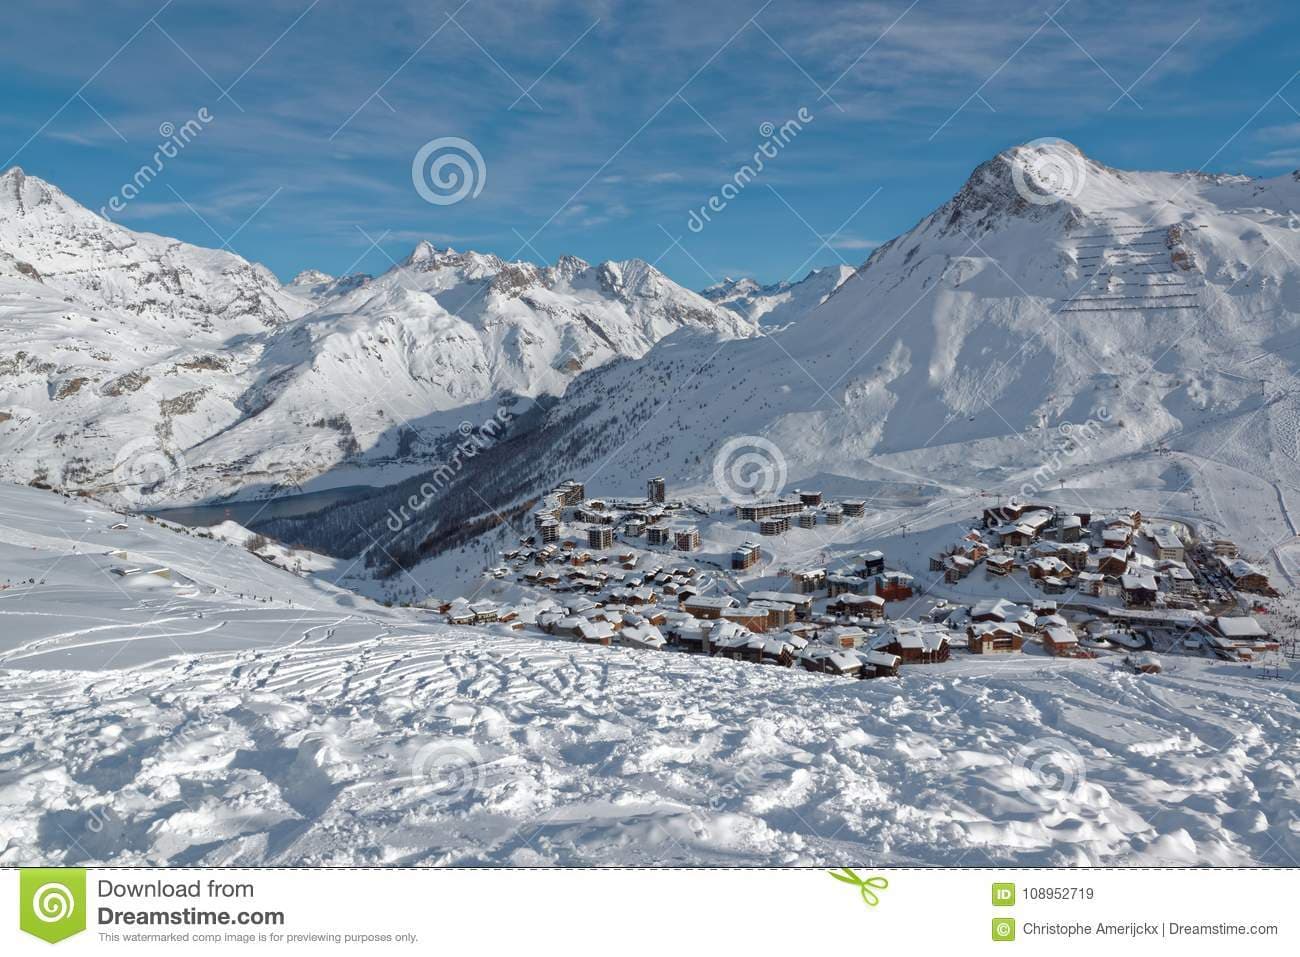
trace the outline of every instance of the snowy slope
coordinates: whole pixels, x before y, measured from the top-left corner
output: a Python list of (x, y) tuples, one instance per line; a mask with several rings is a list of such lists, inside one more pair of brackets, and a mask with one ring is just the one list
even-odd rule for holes
[(766, 336), (722, 344), (666, 339), (637, 363), (614, 365), (578, 379), (551, 419), (571, 418), (605, 450), (568, 465), (579, 478), (592, 469), (610, 491), (635, 492), (648, 474), (666, 474), (688, 489), (714, 494), (713, 457), (732, 436), (760, 436), (776, 444), (790, 484), (821, 475), (936, 483), (953, 487), (1015, 490), (1043, 464), (1045, 452), (1073, 427), (1095, 424), (1086, 455), (1094, 463), (1169, 447), (1295, 483), (1300, 442), (1300, 398), (1293, 376), (1300, 353), (1300, 230), (1300, 182), (1294, 174), (1262, 180), (1236, 176), (1130, 172), (1107, 168), (1065, 145), (1015, 147), (980, 166), (954, 198), (879, 250), (823, 304), (789, 327), (769, 329)]
[[(901, 678), (853, 681), (711, 658), (592, 646), (429, 623), (417, 610), (384, 609), (309, 578), (271, 569), (240, 548), (128, 518), (128, 529), (112, 530), (119, 517), (93, 504), (8, 485), (0, 493), (0, 757), (0, 864), (836, 864), (1287, 864), (1300, 852), (1295, 830), (1300, 697), (1293, 682), (1264, 682), (1241, 665), (1184, 658), (1160, 675), (1134, 676), (1107, 659), (1084, 661), (1031, 656), (989, 663), (963, 656), (942, 667), (905, 669)], [(174, 577), (112, 575), (111, 567), (166, 563)]]
[(56, 188), (14, 168), (0, 181), (0, 475), (85, 490), (123, 502), (173, 504), (238, 493), (254, 496), (316, 480), (327, 485), (378, 482), (426, 458), (465, 421), (481, 424), (503, 398), (561, 394), (575, 374), (615, 358), (640, 356), (664, 336), (687, 327), (725, 338), (753, 334), (752, 324), (676, 285), (646, 263), (633, 260), (592, 266), (567, 258), (548, 268), (420, 244), (406, 261), (379, 277), (303, 273), (283, 288), (267, 270), (226, 251), (205, 249), (118, 227), (81, 206)]
[(710, 300), (764, 326), (781, 325), (798, 319), (826, 301), (856, 271), (850, 267), (842, 265), (812, 270), (804, 279), (792, 283), (785, 281), (769, 285), (762, 285), (750, 278), (736, 279), (728, 278), (703, 290), (701, 294)]

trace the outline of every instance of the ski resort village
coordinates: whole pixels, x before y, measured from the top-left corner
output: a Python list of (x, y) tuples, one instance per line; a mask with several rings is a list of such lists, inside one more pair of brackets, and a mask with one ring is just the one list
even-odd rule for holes
[[(898, 677), (913, 666), (940, 666), (955, 656), (1044, 655), (1074, 658), (1114, 657), (1138, 673), (1160, 672), (1167, 656), (1195, 656), (1250, 663), (1263, 675), (1286, 671), (1297, 656), (1295, 629), (1272, 629), (1269, 600), (1279, 597), (1266, 572), (1241, 555), (1235, 542), (1186, 523), (1129, 509), (1096, 510), (1043, 503), (1004, 502), (917, 535), (891, 538), (890, 547), (872, 547), (878, 518), (863, 500), (830, 500), (819, 491), (795, 490), (792, 494), (713, 510), (670, 496), (664, 477), (649, 479), (644, 499), (594, 498), (578, 481), (565, 481), (544, 497), (533, 515), (534, 531), (503, 552), (477, 593), (434, 604), (450, 624), (483, 626), (593, 644), (685, 652), (857, 678)], [(483, 595), (509, 593), (506, 601)]]

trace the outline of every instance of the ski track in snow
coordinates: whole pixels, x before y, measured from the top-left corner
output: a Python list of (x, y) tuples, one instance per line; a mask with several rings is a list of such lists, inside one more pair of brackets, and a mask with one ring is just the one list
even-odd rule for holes
[[(1233, 663), (1169, 655), (1162, 675), (1131, 675), (1110, 658), (1073, 662), (1032, 655), (905, 668), (901, 678), (857, 682), (725, 661), (446, 628), (418, 612), (390, 611), (333, 587), (330, 560), (292, 577), (233, 547), (119, 519), (94, 505), (4, 485), (0, 502), (0, 864), (428, 864), (1300, 864), (1297, 686)], [(1085, 505), (1139, 506), (1149, 514), (1212, 522), (1295, 581), (1297, 526), (1289, 508), (1299, 420), (1289, 385), (1296, 303), (1290, 265), (1259, 261), (1256, 242), (1295, 244), (1295, 233), (1270, 211), (1295, 208), (1296, 181), (1197, 177), (1179, 211), (1166, 211), (1169, 177), (1091, 167), (1078, 203), (1023, 210), (1002, 160), (982, 165), (959, 195), (858, 269), (775, 290), (728, 282), (701, 301), (642, 264), (558, 264), (549, 277), (522, 263), (516, 279), (571, 318), (560, 325), (529, 310), (499, 328), (537, 332), (519, 343), (473, 324), (448, 324), (447, 306), (506, 265), (422, 245), (388, 281), (281, 289), (270, 274), (223, 252), (98, 243), (123, 234), (21, 172), (5, 180), (24, 211), (6, 234), (45, 280), (2, 266), (0, 300), (15, 332), (4, 436), (14, 474), (26, 482), (54, 448), (44, 428), (95, 439), (71, 452), (106, 470), (122, 435), (175, 427), (198, 488), (229, 490), (289, 465), (315, 475), (341, 460), (335, 425), (304, 434), (294, 411), (337, 412), (370, 382), (406, 415), (441, 429), (506, 388), (529, 395), (568, 388), (574, 372), (550, 360), (573, 353), (589, 373), (574, 380), (572, 404), (599, 409), (574, 427), (620, 444), (597, 468), (605, 491), (640, 490), (648, 468), (709, 492), (711, 450), (734, 433), (762, 434), (829, 493), (863, 495), (879, 513), (836, 550), (880, 545), (894, 561), (923, 562), (924, 534), (977, 513), (983, 489), (1014, 487), (1043, 468), (1057, 426), (1105, 420), (1086, 456), (1047, 476)], [(1120, 232), (1157, 222), (1201, 311), (1190, 327), (1150, 294), (1145, 307), (1071, 317), (1055, 306), (1105, 259), (1080, 241), (1092, 231), (1120, 250)], [(298, 375), (284, 392), (256, 389), (280, 425), (253, 436), (241, 405), (266, 350)], [(185, 263), (204, 295), (155, 311), (158, 268)], [(100, 296), (68, 268), (79, 259), (91, 275), (146, 276), (95, 323)], [(382, 460), (395, 446), (387, 411), (347, 424)], [(71, 329), (99, 355), (44, 370)], [(442, 593), (459, 555), (407, 572)], [(770, 344), (749, 338), (751, 317), (788, 345), (793, 362), (774, 364)], [(1107, 268), (1110, 278), (1150, 292), (1125, 256)], [(1036, 330), (1053, 315), (1074, 342), (1059, 351)], [(92, 434), (77, 426), (108, 407), (126, 424)], [(111, 574), (125, 565), (170, 568), (174, 580)], [(844, 408), (826, 414), (806, 379), (827, 384)], [(718, 326), (738, 339), (729, 346), (681, 333)], [(452, 367), (428, 342), (470, 342)], [(809, 321), (784, 319), (842, 286)], [(61, 251), (52, 223), (91, 240)], [(583, 331), (596, 304), (613, 337)], [(278, 332), (314, 308), (301, 341)], [(185, 398), (191, 411), (163, 415), (160, 402)], [(391, 281), (417, 272), (417, 290)], [(236, 330), (250, 347), (225, 349)]]
[(324, 621), (307, 625), (295, 643), (277, 648), (179, 658), (128, 672), (7, 672), (1, 699), (0, 801), (5, 863), (79, 863), (830, 864), (839, 860), (950, 864), (1294, 863), (1300, 852), (1296, 689), (1293, 684), (1244, 678), (1242, 666), (1188, 659), (1163, 676), (1135, 676), (1108, 662), (1061, 662), (1035, 658), (906, 670), (902, 679), (855, 682), (719, 660), (464, 632), (419, 634), (400, 628), (336, 646)]

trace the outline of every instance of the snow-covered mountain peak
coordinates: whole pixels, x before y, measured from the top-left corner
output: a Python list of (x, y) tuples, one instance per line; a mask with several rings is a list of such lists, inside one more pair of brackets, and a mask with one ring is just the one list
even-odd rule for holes
[(23, 217), (39, 212), (45, 216), (56, 215), (78, 220), (98, 217), (69, 197), (55, 186), (35, 176), (26, 173), (21, 167), (13, 166), (0, 175), (0, 218), (6, 219)]
[(641, 259), (634, 258), (621, 261), (606, 261), (596, 267), (598, 279), (606, 290), (625, 299), (638, 296), (663, 294), (669, 286), (675, 286), (664, 274), (651, 264)]
[(297, 274), (291, 282), (285, 285), (285, 291), (297, 297), (314, 303), (318, 306), (363, 287), (374, 279), (369, 274), (359, 273), (336, 277), (317, 269), (307, 269)]
[(14, 166), (0, 178), (0, 260), (17, 264), (17, 274), (46, 288), (32, 288), (28, 294), (39, 297), (57, 294), (73, 312), (86, 314), (110, 310), (112, 315), (94, 319), (154, 330), (154, 347), (159, 345), (158, 331), (171, 343), (190, 335), (214, 336), (218, 341), (282, 326), (310, 309), (309, 304), (288, 293), (270, 271), (224, 249), (206, 249), (152, 234), (132, 231), (98, 215), (49, 183)]
[[(779, 447), (793, 479), (823, 475), (863, 476), (877, 469), (985, 489), (1042, 462), (1042, 438), (1056, 425), (1097, 424), (1094, 463), (1178, 440), (1204, 456), (1233, 441), (1256, 472), (1294, 472), (1296, 453), (1295, 345), (1300, 322), (1300, 181), (1290, 173), (1269, 178), (1122, 170), (1094, 161), (1069, 144), (1015, 146), (980, 164), (953, 198), (875, 252), (861, 268), (816, 273), (799, 283), (760, 288), (744, 280), (727, 280), (704, 291), (715, 304), (763, 324), (767, 337), (690, 350), (674, 335), (634, 364), (611, 365), (578, 379), (549, 418), (620, 447), (619, 461), (602, 474), (619, 492), (634, 490), (645, 474), (664, 474), (685, 487), (710, 487), (712, 455), (730, 436), (760, 436)], [(691, 422), (677, 443), (653, 434), (626, 439), (625, 428), (652, 394), (657, 420)], [(790, 303), (823, 282), (835, 293), (785, 314), (797, 323), (778, 322), (772, 302)], [(660, 383), (697, 370), (690, 390), (662, 392)], [(1256, 427), (1233, 434), (1256, 411)]]
[(546, 280), (548, 285), (553, 286), (559, 282), (570, 282), (576, 277), (588, 271), (591, 267), (588, 262), (578, 257), (566, 254), (559, 257), (554, 264), (546, 269)]
[(433, 260), (440, 254), (437, 247), (427, 240), (421, 240), (413, 249), (404, 262), (408, 265), (415, 265)]
[(853, 267), (841, 264), (812, 270), (801, 280), (794, 282), (783, 281), (765, 286), (750, 278), (734, 279), (730, 277), (703, 290), (703, 297), (754, 322), (767, 326), (780, 325), (799, 319), (823, 303), (857, 271)]
[(329, 274), (317, 269), (307, 269), (298, 273), (289, 284), (292, 286), (306, 286), (326, 284), (334, 282), (336, 278)]
[(1074, 205), (1089, 176), (1091, 162), (1073, 145), (1062, 141), (1038, 145), (1030, 144), (1013, 147), (998, 154), (976, 167), (959, 192), (934, 214), (949, 226), (971, 233), (983, 232), (997, 228), (1008, 217), (1025, 220), (1050, 220), (1066, 223), (1075, 216)]
[(468, 279), (480, 279), (489, 277), (499, 271), (505, 264), (501, 258), (493, 254), (488, 254), (471, 251), (459, 252), (451, 247), (439, 248), (427, 240), (421, 240), (407, 257), (400, 268), (411, 269), (424, 272), (445, 269), (455, 269)]
[(753, 278), (745, 277), (738, 279), (726, 275), (722, 280), (709, 286), (702, 290), (702, 294), (713, 301), (722, 301), (737, 297), (751, 294), (756, 292), (764, 287)]
[(23, 216), (40, 207), (54, 207), (63, 215), (76, 216), (80, 214), (94, 216), (52, 184), (27, 173), (19, 166), (13, 166), (0, 175), (0, 216)]

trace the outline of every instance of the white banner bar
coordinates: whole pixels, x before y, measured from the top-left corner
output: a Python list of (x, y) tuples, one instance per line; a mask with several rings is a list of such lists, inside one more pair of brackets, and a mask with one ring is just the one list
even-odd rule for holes
[(4, 893), (18, 897), (19, 918), (10, 929), (6, 954), (45, 953), (50, 938), (64, 936), (59, 952), (175, 953), (194, 948), (317, 952), (328, 944), (369, 954), (409, 948), (480, 948), (489, 953), (529, 953), (549, 941), (574, 954), (605, 952), (658, 957), (687, 947), (690, 953), (842, 953), (845, 946), (892, 945), (936, 954), (944, 947), (999, 955), (1032, 948), (1095, 955), (1101, 947), (1223, 957), (1226, 947), (1264, 954), (1295, 953), (1300, 942), (1300, 919), (1295, 906), (1300, 870), (874, 870), (859, 868), (848, 872), (798, 869), (746, 870), (111, 870), (3, 871)]

